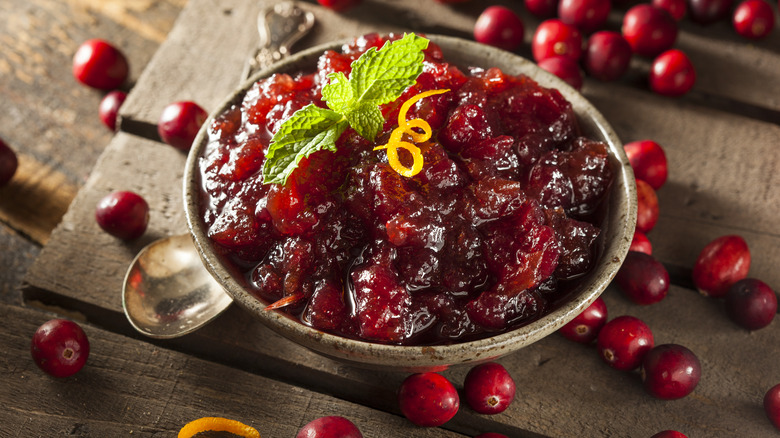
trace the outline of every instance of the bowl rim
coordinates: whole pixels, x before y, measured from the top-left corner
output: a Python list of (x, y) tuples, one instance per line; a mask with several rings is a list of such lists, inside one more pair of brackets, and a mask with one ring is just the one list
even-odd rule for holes
[(235, 301), (273, 331), (307, 348), (325, 356), (364, 367), (402, 369), (413, 371), (443, 369), (451, 365), (488, 361), (520, 349), (549, 335), (579, 314), (600, 296), (615, 276), (627, 253), (633, 235), (636, 218), (636, 192), (633, 172), (620, 140), (602, 114), (577, 91), (555, 76), (543, 70), (529, 60), (518, 55), (461, 38), (426, 34), (427, 38), (441, 47), (448, 62), (466, 68), (455, 58), (462, 57), (467, 64), (477, 54), (478, 59), (473, 64), (487, 69), (491, 59), (499, 59), (511, 69), (501, 68), (507, 74), (525, 74), (543, 86), (557, 89), (572, 105), (582, 130), (591, 138), (595, 135), (608, 146), (610, 159), (614, 174), (602, 230), (606, 230), (600, 261), (565, 302), (535, 321), (512, 330), (476, 340), (443, 345), (419, 346), (398, 346), (348, 338), (314, 329), (281, 312), (264, 310), (265, 303), (244, 289), (217, 257), (202, 225), (199, 206), (201, 189), (198, 162), (203, 150), (208, 143), (208, 130), (214, 118), (230, 106), (238, 102), (255, 82), (274, 73), (300, 71), (303, 66), (315, 67), (317, 58), (326, 50), (337, 50), (355, 38), (345, 39), (315, 46), (297, 53), (259, 71), (243, 82), (211, 113), (201, 128), (188, 154), (183, 177), (184, 205), (188, 228), (205, 267)]

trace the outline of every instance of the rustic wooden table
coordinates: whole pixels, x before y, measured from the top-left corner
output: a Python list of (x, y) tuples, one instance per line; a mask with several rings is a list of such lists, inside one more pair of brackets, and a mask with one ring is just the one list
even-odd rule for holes
[[(0, 0), (0, 79), (0, 136), (20, 155), (20, 168), (12, 183), (0, 189), (0, 316), (4, 321), (0, 342), (5, 354), (0, 362), (0, 436), (173, 436), (187, 421), (204, 416), (225, 416), (255, 426), (264, 437), (292, 437), (304, 423), (323, 415), (347, 415), (367, 437), (463, 437), (491, 431), (513, 436), (649, 436), (664, 429), (677, 429), (691, 437), (776, 436), (760, 404), (766, 390), (780, 381), (780, 322), (751, 333), (728, 321), (720, 301), (702, 297), (691, 289), (690, 269), (701, 247), (719, 235), (740, 234), (748, 241), (753, 257), (750, 275), (780, 288), (780, 235), (776, 220), (780, 212), (780, 31), (757, 43), (738, 38), (726, 22), (703, 27), (684, 20), (676, 46), (688, 52), (699, 75), (694, 91), (677, 100), (650, 94), (645, 84), (649, 61), (635, 58), (628, 76), (613, 84), (587, 79), (582, 92), (606, 117), (624, 142), (651, 138), (666, 147), (671, 178), (659, 192), (661, 218), (650, 236), (656, 257), (667, 265), (674, 283), (666, 300), (651, 306), (633, 305), (611, 286), (604, 295), (611, 316), (634, 314), (651, 325), (657, 343), (681, 343), (696, 352), (702, 362), (703, 378), (693, 394), (678, 401), (658, 401), (644, 393), (637, 373), (615, 372), (600, 361), (593, 346), (574, 345), (556, 334), (500, 360), (518, 382), (517, 398), (507, 411), (495, 416), (479, 415), (465, 407), (445, 426), (431, 430), (414, 427), (399, 414), (394, 393), (406, 374), (362, 370), (326, 359), (282, 339), (234, 307), (204, 330), (173, 341), (152, 341), (135, 334), (121, 312), (120, 284), (129, 261), (142, 246), (156, 238), (185, 231), (180, 184), (185, 156), (155, 139), (155, 123), (163, 106), (177, 100), (194, 100), (210, 111), (237, 84), (245, 58), (257, 42), (254, 18), (271, 0), (24, 1)], [(526, 25), (526, 44), (539, 21), (525, 11), (520, 1), (477, 1), (449, 7), (430, 0), (364, 0), (362, 5), (342, 15), (303, 1), (319, 20), (313, 32), (295, 46), (299, 48), (370, 32), (413, 31), (469, 37), (476, 17), (487, 3), (503, 4), (519, 12)], [(101, 95), (78, 85), (70, 75), (70, 57), (82, 40), (102, 36), (123, 48), (131, 61), (130, 96), (122, 109), (121, 131), (114, 135), (100, 125), (96, 111)], [(57, 315), (81, 321), (93, 350), (87, 365), (78, 375), (57, 381), (40, 372), (29, 357), (29, 342), (35, 327)], [(100, 232), (93, 219), (95, 201), (114, 189), (131, 189), (145, 196), (152, 206), (150, 229), (138, 242), (122, 243)], [(452, 367), (443, 373), (460, 387), (468, 367)], [(614, 10), (608, 25), (617, 29), (625, 6)], [(529, 56), (529, 44), (517, 53)]]

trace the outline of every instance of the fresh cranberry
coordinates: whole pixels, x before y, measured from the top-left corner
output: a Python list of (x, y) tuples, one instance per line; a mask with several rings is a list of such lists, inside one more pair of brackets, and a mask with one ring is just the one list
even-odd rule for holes
[(608, 314), (606, 305), (602, 298), (598, 297), (595, 301), (576, 317), (559, 329), (560, 333), (569, 340), (585, 344), (589, 344), (597, 338), (599, 332), (607, 321)]
[(558, 16), (561, 21), (568, 24), (574, 25), (584, 33), (590, 33), (602, 28), (606, 22), (611, 8), (611, 0), (560, 0), (558, 7)]
[(324, 416), (311, 421), (301, 428), (295, 438), (363, 438), (362, 434), (354, 423), (342, 416)]
[(769, 389), (766, 393), (763, 399), (763, 404), (766, 415), (775, 427), (780, 431), (780, 384), (778, 384)]
[(623, 19), (622, 30), (623, 35), (629, 43), (633, 51), (638, 55), (650, 57), (655, 56), (671, 48), (676, 40), (678, 31), (677, 24), (670, 14), (664, 9), (658, 8), (648, 4), (639, 4), (629, 9), (625, 14)]
[(632, 240), (629, 251), (635, 251), (644, 253), (652, 256), (652, 245), (649, 239), (645, 233), (639, 231), (635, 231)]
[(517, 14), (512, 10), (502, 6), (490, 6), (481, 13), (476, 21), (474, 29), (474, 38), (478, 42), (510, 51), (514, 51), (522, 45), (524, 36), (524, 27), (523, 23)]
[(752, 278), (746, 278), (733, 283), (725, 297), (726, 312), (730, 319), (748, 330), (757, 330), (765, 327), (771, 323), (777, 311), (778, 306), (776, 294), (767, 284), (760, 280)]
[(671, 96), (680, 96), (690, 91), (695, 83), (696, 77), (696, 73), (693, 65), (685, 53), (677, 49), (673, 49), (665, 52), (660, 55), (653, 61), (649, 77), (650, 88), (655, 92), (662, 95)]
[(634, 302), (641, 305), (647, 305), (657, 303), (666, 297), (670, 284), (668, 272), (663, 265), (650, 255), (641, 252), (629, 251), (616, 276), (616, 280), (623, 293)]
[(427, 427), (438, 427), (450, 420), (458, 411), (460, 402), (457, 391), (450, 381), (438, 373), (431, 372), (410, 375), (402, 382), (398, 397), (400, 408), (405, 417), (418, 426)]
[(687, 11), (687, 0), (652, 0), (651, 3), (652, 6), (666, 10), (674, 20), (679, 22), (685, 15)]
[(624, 150), (628, 158), (636, 178), (645, 181), (655, 190), (659, 190), (667, 180), (668, 172), (668, 168), (667, 159), (663, 148), (657, 143), (651, 140), (642, 140), (628, 143), (624, 145)]
[(126, 58), (122, 52), (108, 42), (98, 39), (92, 39), (83, 43), (76, 52), (73, 59), (72, 73), (78, 81), (88, 86), (99, 89), (106, 90), (118, 88), (127, 78), (129, 71), (129, 66)]
[(104, 125), (108, 127), (112, 131), (116, 130), (117, 115), (121, 106), (127, 97), (127, 93), (119, 90), (115, 90), (106, 94), (101, 101), (99, 107), (99, 116)]
[(732, 7), (734, 0), (688, 0), (688, 10), (692, 21), (705, 25), (710, 24), (728, 17)]
[(103, 230), (112, 235), (123, 240), (131, 240), (140, 237), (145, 231), (147, 227), (149, 219), (149, 207), (146, 201), (142, 197), (135, 193), (127, 191), (118, 191), (110, 194), (101, 199), (97, 205), (95, 216), (98, 224)]
[(359, 4), (363, 0), (316, 0), (320, 5), (335, 11), (345, 11)]
[(208, 116), (207, 112), (194, 102), (188, 101), (182, 101), (169, 104), (164, 108), (158, 123), (158, 132), (163, 142), (183, 151), (188, 151), (191, 147), (194, 140), (202, 124), (204, 123)]
[(549, 57), (538, 62), (539, 67), (555, 75), (576, 90), (580, 90), (583, 84), (583, 78), (578, 62), (568, 57), (562, 56), (557, 56), (555, 57)]
[(747, 244), (743, 238), (737, 235), (725, 235), (717, 238), (706, 245), (700, 253), (694, 265), (692, 274), (694, 283), (698, 290), (706, 296), (723, 297), (734, 283), (747, 277), (751, 261), (751, 255)]
[(465, 377), (464, 386), (465, 400), (474, 411), (481, 414), (497, 414), (505, 411), (514, 399), (516, 386), (514, 381), (508, 371), (501, 364), (490, 362), (473, 367)]
[(637, 194), (637, 219), (636, 230), (645, 233), (650, 232), (655, 226), (659, 216), (659, 208), (657, 195), (651, 186), (647, 183), (641, 180), (636, 180)]
[(746, 38), (753, 39), (760, 39), (766, 37), (773, 30), (775, 23), (775, 13), (771, 6), (764, 0), (745, 0), (738, 5), (734, 12), (732, 21), (734, 28), (738, 34)]
[(556, 15), (558, 4), (558, 0), (524, 0), (524, 4), (527, 10), (532, 14), (540, 18), (544, 18), (545, 19), (553, 17)]
[(648, 351), (654, 347), (654, 338), (650, 329), (641, 319), (628, 315), (623, 315), (608, 321), (600, 331), (597, 340), (597, 350), (604, 361), (612, 367), (619, 370), (629, 371), (639, 367)]
[(701, 376), (701, 365), (695, 354), (684, 346), (676, 344), (663, 344), (655, 347), (648, 351), (642, 362), (641, 377), (646, 391), (656, 398), (667, 400), (679, 399), (686, 396), (692, 392), (698, 384)]
[(582, 55), (582, 47), (583, 41), (581, 32), (575, 27), (565, 23), (558, 19), (549, 19), (540, 23), (535, 32), (532, 41), (532, 52), (534, 59), (538, 62), (544, 59), (556, 56), (566, 56), (578, 61)]
[(18, 168), (18, 159), (16, 153), (0, 138), (0, 187), (5, 186), (12, 178), (15, 174)]
[(687, 436), (682, 433), (678, 431), (672, 430), (664, 430), (653, 435), (651, 438), (688, 438)]
[(628, 42), (619, 32), (604, 30), (592, 34), (588, 40), (587, 46), (584, 56), (584, 65), (585, 69), (589, 75), (603, 81), (612, 81), (618, 79), (628, 70), (633, 52)]
[(31, 353), (34, 360), (41, 369), (48, 374), (55, 377), (68, 377), (82, 369), (88, 359), (90, 348), (87, 336), (79, 325), (72, 321), (61, 319), (52, 319), (40, 326), (34, 333), (31, 344)]

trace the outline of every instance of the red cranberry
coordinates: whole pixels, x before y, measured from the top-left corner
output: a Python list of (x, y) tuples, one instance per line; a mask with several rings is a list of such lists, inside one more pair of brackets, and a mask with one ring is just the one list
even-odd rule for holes
[(647, 305), (659, 302), (666, 296), (670, 285), (669, 274), (663, 265), (650, 255), (641, 252), (629, 251), (616, 276), (616, 280), (623, 293), (634, 302), (641, 305)]
[(427, 427), (438, 427), (450, 420), (457, 412), (459, 408), (459, 397), (457, 391), (450, 381), (438, 373), (431, 372), (410, 375), (402, 382), (398, 397), (400, 408), (405, 417), (418, 426)]
[(650, 88), (655, 92), (662, 95), (671, 96), (680, 96), (691, 90), (696, 80), (696, 73), (693, 65), (685, 53), (677, 49), (672, 49), (661, 54), (653, 61), (649, 77)]
[(646, 391), (656, 398), (667, 400), (679, 399), (686, 396), (692, 392), (698, 384), (701, 376), (701, 365), (695, 354), (686, 347), (676, 344), (665, 344), (654, 347), (646, 354), (642, 363), (641, 376)]
[(301, 428), (295, 438), (363, 438), (362, 434), (354, 423), (347, 419), (341, 416), (324, 416), (311, 421)]
[(660, 189), (667, 180), (668, 172), (667, 158), (663, 149), (658, 143), (650, 140), (642, 140), (628, 143), (624, 145), (624, 150), (628, 158), (636, 178), (645, 181), (655, 190)]
[(558, 17), (565, 23), (573, 25), (585, 33), (590, 33), (602, 28), (606, 22), (611, 8), (611, 0), (560, 0), (558, 7)]
[(654, 338), (650, 329), (644, 322), (637, 318), (629, 315), (624, 315), (613, 319), (605, 324), (600, 331), (597, 340), (597, 349), (603, 360), (612, 367), (619, 370), (629, 371), (639, 367), (646, 354), (654, 345)]
[(641, 180), (636, 180), (637, 192), (637, 219), (636, 230), (645, 233), (650, 232), (656, 224), (659, 216), (659, 210), (657, 194), (649, 184)]
[(764, 397), (763, 402), (764, 409), (767, 416), (774, 426), (780, 431), (780, 384), (778, 384), (768, 390)]
[(635, 251), (644, 253), (652, 256), (652, 245), (646, 234), (639, 231), (635, 231), (632, 240), (629, 251)]
[(726, 235), (718, 238), (707, 244), (700, 253), (694, 265), (692, 274), (694, 283), (698, 290), (706, 296), (723, 297), (734, 283), (747, 277), (751, 261), (751, 257), (747, 243), (742, 237), (735, 235)]
[(476, 21), (474, 29), (474, 38), (478, 42), (510, 51), (514, 51), (522, 45), (524, 36), (524, 26), (522, 21), (514, 11), (502, 6), (490, 6), (483, 11)]
[(692, 21), (702, 24), (710, 24), (725, 18), (728, 16), (731, 10), (734, 0), (688, 0), (688, 10)]
[(525, 7), (530, 13), (540, 18), (550, 18), (556, 15), (558, 4), (558, 0), (524, 0)]
[(685, 15), (687, 11), (687, 0), (652, 0), (651, 3), (652, 6), (666, 10), (669, 14), (674, 20), (679, 22)]
[(577, 90), (580, 90), (583, 84), (583, 77), (577, 61), (564, 56), (557, 56), (544, 59), (538, 62), (539, 67), (553, 74), (563, 80), (573, 88)]
[(677, 37), (678, 28), (676, 22), (666, 10), (647, 4), (639, 4), (629, 9), (623, 17), (622, 31), (623, 35), (629, 43), (633, 51), (641, 56), (655, 56), (672, 47)]
[(320, 5), (335, 11), (345, 11), (359, 4), (363, 0), (316, 0)]
[(158, 123), (158, 132), (162, 140), (166, 143), (178, 149), (185, 151), (189, 150), (202, 124), (204, 123), (208, 116), (205, 110), (195, 103), (190, 101), (183, 101), (170, 104), (164, 108)]
[(753, 39), (758, 39), (766, 37), (772, 30), (775, 24), (775, 14), (771, 6), (765, 0), (745, 0), (738, 5), (734, 12), (732, 21), (734, 28), (738, 34), (746, 38)]
[(776, 294), (767, 284), (760, 280), (751, 278), (745, 278), (733, 284), (725, 296), (726, 312), (730, 319), (748, 330), (757, 330), (765, 327), (771, 323), (777, 311), (778, 306)]
[(578, 61), (582, 54), (582, 46), (583, 42), (581, 33), (576, 27), (567, 24), (558, 19), (550, 19), (544, 21), (537, 27), (532, 40), (532, 52), (534, 59), (538, 62), (549, 57), (560, 56), (566, 56)]
[(466, 401), (473, 410), (481, 414), (499, 414), (508, 408), (515, 396), (515, 383), (508, 371), (501, 365), (494, 362), (474, 366), (465, 377), (464, 386), (464, 393)]
[(632, 50), (627, 40), (618, 32), (605, 30), (594, 33), (589, 38), (584, 56), (584, 67), (589, 75), (603, 81), (610, 81), (618, 79), (628, 70), (632, 54)]
[(600, 330), (605, 324), (607, 320), (608, 314), (606, 305), (602, 298), (598, 297), (595, 301), (576, 317), (558, 330), (563, 336), (572, 341), (586, 344), (590, 343), (596, 339)]
[(73, 375), (83, 368), (89, 355), (90, 348), (87, 336), (79, 325), (72, 321), (61, 319), (52, 319), (39, 327), (34, 333), (31, 344), (31, 353), (34, 360), (41, 369), (48, 374), (55, 377), (67, 377)]
[(687, 436), (682, 433), (678, 431), (672, 430), (667, 430), (656, 433), (650, 438), (688, 438)]
[(147, 227), (149, 219), (149, 207), (146, 201), (142, 197), (135, 193), (127, 191), (118, 191), (110, 194), (101, 199), (97, 206), (95, 215), (98, 225), (106, 232), (118, 238), (125, 240), (131, 240), (140, 237), (145, 231)]
[(72, 73), (77, 80), (86, 85), (97, 89), (108, 90), (117, 88), (126, 80), (129, 70), (129, 66), (126, 58), (122, 52), (108, 42), (98, 39), (92, 39), (83, 43), (76, 52), (73, 59)]
[(18, 159), (15, 152), (0, 138), (0, 187), (5, 186), (15, 174), (18, 168)]
[(119, 90), (115, 90), (106, 94), (101, 101), (99, 108), (99, 116), (104, 125), (108, 127), (112, 131), (116, 131), (116, 122), (117, 115), (121, 106), (127, 97), (127, 93)]

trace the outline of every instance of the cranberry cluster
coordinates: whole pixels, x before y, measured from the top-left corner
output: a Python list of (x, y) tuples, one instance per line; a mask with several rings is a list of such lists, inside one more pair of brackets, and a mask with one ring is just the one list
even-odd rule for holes
[[(653, 59), (648, 79), (650, 89), (661, 95), (680, 96), (691, 90), (696, 78), (694, 66), (683, 51), (673, 48), (678, 35), (678, 22), (688, 15), (697, 23), (707, 24), (726, 18), (732, 10), (733, 0), (657, 0), (632, 6), (624, 14), (620, 33), (606, 28), (607, 19), (614, 6), (621, 6), (626, 1), (594, 0), (525, 0), (524, 5), (530, 13), (546, 20), (535, 29), (531, 43), (533, 57), (540, 67), (558, 76), (576, 89), (580, 89), (583, 83), (582, 69), (590, 76), (603, 81), (613, 81), (619, 78), (629, 69), (631, 58), (635, 55)], [(503, 6), (489, 6), (477, 19), (474, 30), (475, 41), (512, 51), (522, 46), (524, 26), (516, 12)], [(764, 0), (743, 0), (733, 11), (733, 27), (739, 35), (752, 39), (761, 39), (773, 30), (775, 18), (773, 8)]]
[[(129, 74), (129, 64), (124, 54), (109, 42), (98, 39), (92, 39), (85, 42), (79, 47), (74, 56), (72, 70), (74, 77), (84, 85), (101, 90), (112, 90), (104, 95), (99, 106), (99, 118), (111, 130), (115, 132), (118, 113), (127, 96), (126, 92), (117, 88), (124, 84)], [(107, 195), (98, 202), (95, 214), (96, 222), (107, 233), (124, 240), (136, 239), (145, 233), (149, 219), (149, 207), (145, 199), (138, 194), (130, 191), (116, 191)], [(196, 135), (209, 114), (194, 102), (184, 101), (172, 103), (164, 108), (158, 123), (158, 133), (163, 142), (183, 151), (189, 150)], [(0, 160), (0, 183), (6, 182), (16, 169), (16, 159), (4, 143), (0, 142), (0, 155), (9, 155), (9, 160)]]
[[(427, 372), (409, 375), (401, 384), (398, 394), (398, 400), (401, 412), (410, 422), (423, 427), (436, 427), (444, 424), (454, 417), (460, 407), (460, 397), (456, 388), (447, 378), (436, 372)], [(463, 386), (463, 394), (469, 407), (479, 414), (494, 415), (505, 411), (514, 399), (516, 388), (515, 382), (504, 366), (495, 362), (489, 362), (473, 367), (466, 375)], [(483, 435), (501, 437), (504, 435), (492, 433)]]
[[(415, 85), (396, 101), (383, 107), (386, 124), (375, 145), (348, 129), (337, 142), (338, 152), (321, 151), (301, 160), (285, 185), (264, 185), (260, 172), (271, 135), (295, 111), (310, 103), (321, 105), (321, 88), (328, 74), (336, 71), (349, 72), (350, 64), (368, 48), (381, 46), (386, 39), (370, 34), (343, 48), (342, 54), (330, 50), (320, 57), (317, 72), (297, 75), (278, 74), (255, 83), (240, 102), (216, 118), (201, 162), (203, 219), (208, 234), (228, 263), (245, 273), (246, 286), (264, 301), (284, 303), (285, 309), (316, 329), (377, 342), (400, 344), (449, 343), (510, 329), (538, 318), (566, 296), (570, 284), (589, 270), (595, 258), (594, 244), (599, 232), (592, 220), (613, 178), (605, 144), (581, 137), (572, 107), (557, 90), (544, 89), (526, 76), (509, 76), (496, 69), (474, 69), (467, 74), (445, 60), (439, 47), (432, 43), (426, 51), (424, 68)], [(412, 178), (402, 177), (389, 166), (385, 154), (372, 149), (388, 140), (402, 102), (423, 91), (448, 88), (450, 92), (428, 97), (412, 108), (408, 117), (426, 119), (435, 133), (432, 141), (421, 145), (425, 165), (420, 173)]]

